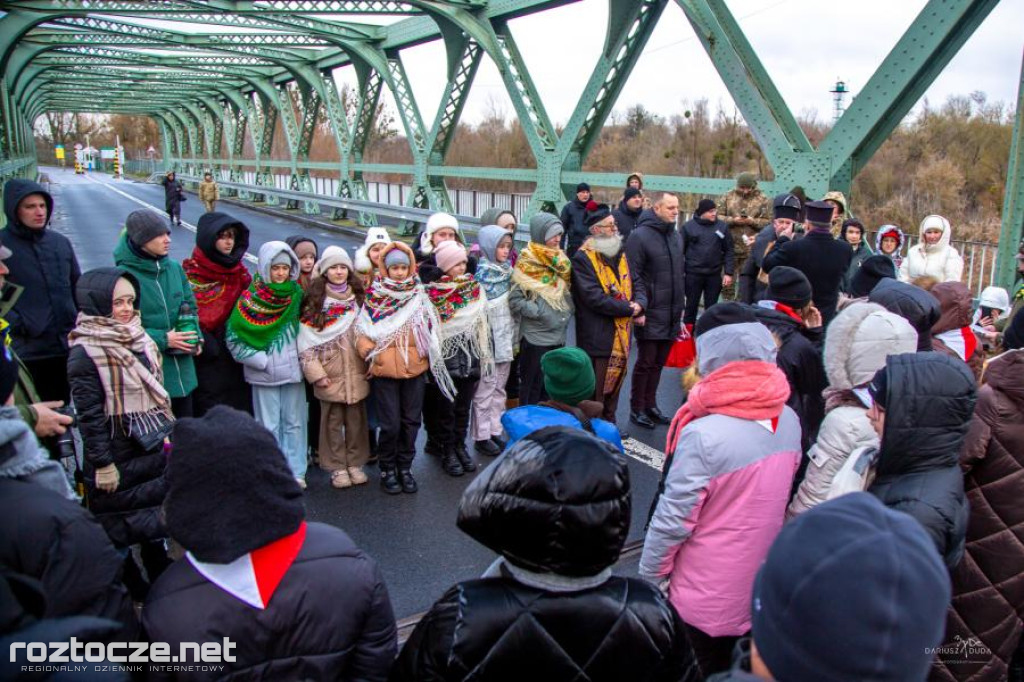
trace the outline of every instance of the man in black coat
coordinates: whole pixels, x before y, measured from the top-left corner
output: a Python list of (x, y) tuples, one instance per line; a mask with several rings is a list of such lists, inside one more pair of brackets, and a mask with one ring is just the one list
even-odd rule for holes
[(662, 371), (673, 344), (680, 332), (685, 298), (684, 288), (685, 274), (682, 239), (676, 228), (680, 200), (673, 193), (655, 195), (652, 209), (644, 211), (627, 241), (626, 250), (634, 287), (634, 300), (642, 307), (642, 313), (635, 319), (638, 350), (631, 387), (631, 422), (646, 428), (654, 428), (656, 423), (668, 424), (671, 420), (658, 409), (656, 399)]
[(643, 204), (644, 198), (641, 190), (634, 187), (629, 187), (624, 191), (624, 195), (618, 206), (613, 212), (619, 232), (623, 239), (628, 239), (629, 235), (635, 227), (643, 210)]
[(691, 325), (695, 322), (702, 297), (705, 311), (717, 302), (723, 288), (733, 284), (734, 264), (733, 242), (727, 224), (717, 218), (717, 209), (714, 201), (702, 198), (690, 220), (681, 228), (685, 261), (686, 306), (683, 319), (684, 324)]
[[(632, 331), (631, 319), (641, 312), (641, 306), (631, 300), (632, 286), (622, 238), (617, 229), (617, 221), (605, 204), (587, 214), (586, 220), (591, 236), (572, 259), (572, 281), (571, 292), (574, 300), (577, 345), (591, 358), (596, 378), (595, 400), (603, 404), (602, 419), (615, 424), (619, 395), (626, 374)], [(613, 375), (609, 381), (609, 369)]]
[(77, 315), (73, 291), (81, 272), (70, 240), (47, 227), (53, 214), (53, 198), (40, 184), (22, 179), (11, 179), (4, 186), (4, 209), (8, 224), (2, 234), (3, 244), (11, 250), (13, 257), (7, 260), (9, 281), (25, 289), (6, 317), (11, 326), (11, 339), (15, 350), (33, 378), (37, 392), (43, 401), (69, 401), (69, 392), (66, 368), (68, 351), (67, 336), (74, 326)]
[(825, 327), (837, 312), (840, 285), (849, 267), (853, 254), (849, 244), (835, 239), (831, 233), (832, 205), (821, 201), (813, 201), (806, 204), (807, 222), (811, 228), (804, 238), (794, 241), (784, 235), (779, 237), (773, 250), (764, 257), (763, 268), (766, 272), (779, 265), (793, 267), (803, 272), (811, 283), (814, 305), (821, 313)]
[(777, 239), (782, 236), (792, 239), (803, 210), (799, 198), (792, 194), (783, 194), (775, 197), (773, 201), (773, 220), (759, 231), (751, 246), (749, 258), (744, 262), (743, 269), (739, 276), (739, 289), (741, 302), (752, 304), (763, 298), (767, 283), (759, 278), (765, 256), (776, 244)]
[(564, 228), (563, 247), (570, 259), (590, 234), (584, 222), (587, 206), (591, 199), (591, 193), (590, 186), (586, 183), (579, 183), (576, 188), (576, 197), (564, 206), (560, 215), (560, 220)]
[(518, 441), (470, 484), (461, 500), (457, 524), (463, 532), (501, 555), (481, 579), (462, 581), (448, 590), (420, 621), (399, 656), (391, 676), (392, 682), (453, 682), (464, 679), (629, 681), (633, 682), (690, 681), (699, 678), (682, 621), (666, 598), (650, 582), (613, 575), (611, 567), (618, 559), (630, 525), (630, 487), (627, 461), (613, 446), (579, 429), (556, 426), (543, 428)]
[[(232, 642), (234, 659), (223, 669), (189, 677), (196, 680), (227, 678), (281, 680), (385, 680), (397, 650), (395, 622), (386, 586), (377, 565), (338, 527), (306, 522), (301, 491), (271, 433), (243, 412), (217, 405), (201, 419), (185, 418), (176, 423), (174, 449), (167, 466), (168, 492), (164, 508), (168, 532), (187, 552), (186, 557), (168, 568), (154, 584), (143, 611), (143, 626), (151, 641), (167, 642), (176, 651), (181, 642)], [(173, 673), (151, 674), (148, 679), (176, 679)]]

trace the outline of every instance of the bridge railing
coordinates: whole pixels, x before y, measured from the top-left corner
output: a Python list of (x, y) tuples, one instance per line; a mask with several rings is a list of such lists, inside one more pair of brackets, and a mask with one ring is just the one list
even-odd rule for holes
[[(314, 187), (317, 191), (312, 194), (288, 189), (289, 176), (274, 174), (274, 188), (255, 184), (255, 173), (248, 172), (244, 178), (253, 182), (237, 183), (217, 179), (220, 187), (251, 193), (276, 196), (280, 199), (304, 202), (314, 201), (324, 207), (369, 213), (402, 221), (425, 222), (434, 211), (403, 206), (408, 198), (412, 188), (407, 185), (367, 182), (369, 201), (336, 197), (337, 181), (332, 178), (314, 178)], [(527, 194), (508, 194), (462, 190), (449, 190), (458, 220), (473, 233), (480, 227), (478, 215), (491, 206), (497, 206), (511, 210), (518, 218), (530, 199)], [(953, 239), (951, 243), (965, 260), (963, 280), (976, 297), (985, 287), (995, 285), (998, 243)], [(516, 235), (518, 240), (525, 241), (529, 239), (527, 225), (520, 224)], [(180, 179), (190, 182), (197, 182), (202, 178), (180, 175)], [(907, 249), (917, 241), (917, 237), (909, 235)], [(869, 244), (874, 244), (874, 233), (868, 233)]]

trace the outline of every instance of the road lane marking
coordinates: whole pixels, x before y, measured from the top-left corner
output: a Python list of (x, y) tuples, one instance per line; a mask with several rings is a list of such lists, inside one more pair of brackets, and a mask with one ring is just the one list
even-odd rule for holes
[[(162, 217), (166, 217), (166, 212), (155, 206), (117, 188), (107, 183), (103, 183), (88, 176), (84, 176), (88, 181), (106, 188), (132, 201), (157, 213)], [(197, 226), (182, 220), (180, 226), (195, 234), (197, 232)], [(258, 257), (246, 251), (244, 258), (251, 263), (258, 264)]]

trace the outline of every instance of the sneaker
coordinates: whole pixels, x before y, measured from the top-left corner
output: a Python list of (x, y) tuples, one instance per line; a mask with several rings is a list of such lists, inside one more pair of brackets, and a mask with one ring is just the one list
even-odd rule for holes
[(302, 490), (306, 490), (307, 488), (307, 484), (304, 477), (296, 477), (296, 481), (299, 486)]
[(473, 460), (464, 442), (460, 442), (455, 449), (456, 455), (462, 467), (463, 471), (467, 473), (477, 471), (477, 465)]
[(352, 487), (353, 483), (348, 471), (344, 469), (340, 469), (332, 472), (331, 475), (331, 485), (335, 488), (347, 488)]
[(349, 467), (347, 471), (352, 484), (357, 485), (365, 484), (369, 479), (361, 467)]
[(383, 469), (381, 472), (381, 486), (386, 493), (393, 495), (398, 494), (402, 492), (402, 488), (396, 473), (395, 469)]
[(464, 470), (459, 458), (454, 448), (446, 448), (441, 455), (441, 465), (446, 474), (453, 477), (458, 477), (464, 475)]
[(411, 494), (417, 492), (418, 488), (417, 484), (410, 470), (400, 470), (398, 474), (402, 492)]
[(477, 453), (483, 456), (494, 457), (500, 454), (502, 450), (494, 441), (490, 439), (475, 441), (474, 448)]

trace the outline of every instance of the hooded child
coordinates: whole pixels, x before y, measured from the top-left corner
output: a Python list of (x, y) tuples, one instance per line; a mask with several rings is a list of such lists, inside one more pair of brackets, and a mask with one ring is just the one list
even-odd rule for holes
[(198, 307), (199, 326), (204, 340), (202, 354), (194, 359), (198, 384), (193, 396), (193, 413), (200, 416), (217, 404), (226, 404), (236, 409), (252, 412), (251, 390), (245, 380), (242, 366), (233, 359), (226, 346), (226, 333), (227, 321), (239, 298), (252, 282), (252, 277), (243, 261), (249, 245), (249, 229), (241, 222), (225, 213), (211, 212), (200, 217), (197, 227), (196, 244), (191, 256), (182, 263)]
[(245, 379), (252, 387), (254, 415), (259, 422), (272, 433), (285, 456), (297, 482), (304, 489), (307, 464), (307, 413), (306, 394), (298, 353), (297, 338), (303, 291), (298, 283), (299, 261), (295, 253), (284, 241), (269, 241), (260, 246), (258, 271), (250, 287), (242, 294), (229, 318), (226, 338), (229, 350), (233, 357), (244, 366)]
[(362, 468), (369, 458), (369, 444), (365, 400), (369, 393), (365, 362), (356, 349), (355, 323), (364, 297), (361, 279), (354, 270), (351, 258), (343, 248), (331, 245), (327, 247), (314, 267), (312, 282), (305, 295), (298, 336), (299, 357), (305, 378), (313, 387), (315, 398), (321, 402), (319, 437), (319, 466), (330, 474), (332, 487), (345, 488), (366, 483), (368, 479)]
[(380, 427), (378, 455), (382, 487), (387, 494), (416, 493), (418, 486), (410, 471), (416, 452), (415, 443), (420, 426), (425, 384), (424, 375), (428, 369), (445, 397), (453, 398), (455, 394), (453, 382), (446, 369), (439, 336), (440, 319), (418, 276), (414, 253), (403, 242), (391, 242), (380, 255), (379, 275), (372, 283), (356, 324), (358, 354), (370, 363), (371, 393), (376, 401)]

